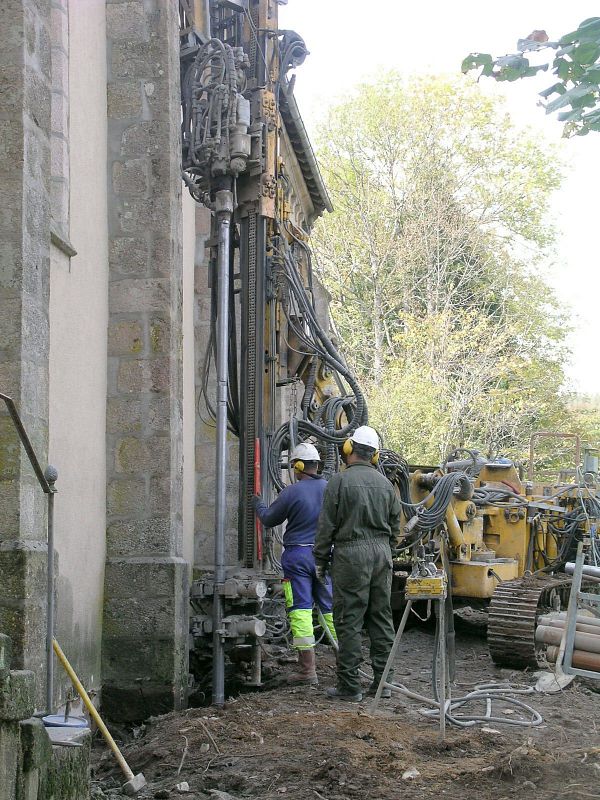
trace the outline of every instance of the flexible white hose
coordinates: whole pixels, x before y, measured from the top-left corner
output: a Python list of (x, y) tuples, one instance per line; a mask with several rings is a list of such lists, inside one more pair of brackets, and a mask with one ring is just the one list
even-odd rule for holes
[[(477, 684), (473, 690), (460, 697), (447, 700), (445, 704), (445, 716), (448, 722), (459, 727), (471, 727), (479, 723), (507, 724), (522, 727), (535, 727), (543, 724), (543, 719), (539, 712), (513, 695), (518, 694), (531, 694), (535, 691), (531, 686), (492, 683)], [(398, 683), (386, 682), (384, 686), (432, 708), (419, 710), (426, 717), (440, 719), (440, 704), (436, 700), (417, 693)], [(496, 716), (492, 714), (494, 700), (500, 701), (505, 705), (514, 706), (530, 715), (530, 719), (517, 718), (513, 719), (505, 716)], [(468, 703), (486, 701), (486, 714), (455, 714)], [(321, 610), (317, 608), (319, 621), (333, 647), (338, 650), (338, 643), (333, 637), (323, 617)], [(358, 674), (368, 679), (372, 678), (360, 668)]]

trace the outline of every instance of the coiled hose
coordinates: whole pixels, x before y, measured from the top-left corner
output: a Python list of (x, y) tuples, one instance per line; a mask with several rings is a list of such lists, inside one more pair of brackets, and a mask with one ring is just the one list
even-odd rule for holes
[[(537, 727), (544, 722), (538, 711), (513, 695), (528, 695), (534, 693), (534, 687), (512, 684), (485, 683), (476, 685), (470, 692), (457, 698), (447, 698), (444, 711), (446, 720), (451, 724), (462, 728), (471, 727), (479, 723), (507, 724), (519, 727)], [(423, 716), (439, 720), (441, 710), (440, 704), (436, 698), (438, 688), (434, 688), (434, 697), (430, 698), (407, 688), (404, 684), (385, 682), (386, 687), (431, 708), (419, 709)], [(497, 716), (493, 714), (493, 701), (500, 701), (504, 706), (509, 705), (530, 715), (530, 719), (510, 718), (506, 716)], [(472, 702), (485, 702), (485, 714), (467, 714), (459, 711)], [(319, 621), (334, 649), (339, 650), (338, 644), (331, 634), (321, 612), (318, 608)], [(407, 605), (400, 628), (404, 628), (410, 607)], [(373, 680), (364, 670), (359, 669), (359, 674), (367, 679)], [(437, 650), (434, 656), (434, 663), (437, 659)]]

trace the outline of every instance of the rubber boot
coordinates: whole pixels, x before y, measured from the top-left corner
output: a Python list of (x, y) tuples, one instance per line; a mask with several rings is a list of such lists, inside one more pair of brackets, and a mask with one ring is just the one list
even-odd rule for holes
[(352, 703), (360, 703), (363, 698), (362, 692), (352, 693), (344, 689), (340, 689), (335, 687), (326, 690), (326, 696), (330, 699), (336, 699)]
[(315, 667), (315, 650), (313, 648), (298, 651), (298, 663), (299, 667), (298, 671), (290, 674), (286, 680), (287, 684), (305, 684), (314, 685), (318, 684), (318, 679)]
[[(380, 682), (380, 676), (375, 676), (375, 677), (369, 688), (367, 692), (367, 696), (375, 696)], [(392, 694), (391, 689), (387, 687), (382, 688), (381, 699), (387, 699), (391, 698)], [(387, 681), (390, 682), (389, 676)]]

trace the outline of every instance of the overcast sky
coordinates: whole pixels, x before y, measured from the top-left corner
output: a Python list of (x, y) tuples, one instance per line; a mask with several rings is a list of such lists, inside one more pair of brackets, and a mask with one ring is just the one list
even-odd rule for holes
[[(459, 73), (462, 58), (474, 50), (499, 55), (516, 50), (516, 39), (525, 37), (534, 29), (545, 29), (552, 40), (576, 28), (583, 19), (600, 14), (600, 3), (589, 0), (576, 0), (565, 4), (543, 0), (505, 0), (493, 4), (485, 0), (423, 0), (419, 2), (398, 0), (291, 0), (280, 9), (280, 27), (296, 30), (305, 40), (311, 55), (297, 71), (296, 95), (310, 133), (327, 105), (382, 68), (394, 68), (403, 73)], [(568, 177), (554, 201), (554, 218), (561, 233), (550, 277), (562, 300), (572, 309), (577, 330), (571, 340), (574, 356), (569, 374), (574, 388), (587, 393), (600, 393), (600, 372), (596, 350), (597, 321), (600, 317), (600, 271), (598, 267), (598, 234), (600, 219), (597, 196), (600, 182), (600, 133), (570, 140), (560, 140), (561, 125), (537, 106), (537, 91), (550, 85), (553, 77), (546, 74), (539, 78), (501, 86), (516, 123), (534, 127), (548, 140), (559, 141), (563, 159), (569, 164)], [(498, 92), (498, 87), (489, 79), (481, 83), (487, 91)]]

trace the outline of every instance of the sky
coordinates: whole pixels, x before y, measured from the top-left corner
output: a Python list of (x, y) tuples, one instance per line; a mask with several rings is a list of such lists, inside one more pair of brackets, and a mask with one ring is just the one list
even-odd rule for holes
[[(546, 30), (551, 40), (577, 28), (580, 21), (600, 14), (598, 0), (574, 0), (570, 3), (544, 0), (506, 0), (494, 4), (481, 0), (369, 0), (290, 0), (280, 8), (280, 27), (295, 30), (303, 37), (311, 54), (297, 71), (295, 91), (309, 134), (314, 131), (324, 109), (363, 80), (383, 69), (394, 69), (406, 74), (458, 74), (463, 57), (476, 50), (497, 56), (516, 51), (516, 41), (536, 29)], [(598, 267), (597, 230), (600, 226), (597, 195), (600, 184), (600, 133), (567, 140), (561, 139), (562, 125), (539, 106), (537, 92), (553, 83), (553, 75), (546, 73), (534, 78), (500, 86), (488, 79), (481, 82), (483, 90), (503, 94), (516, 125), (533, 127), (543, 137), (559, 145), (561, 158), (567, 165), (565, 182), (552, 201), (552, 216), (560, 236), (550, 265), (547, 278), (571, 313), (575, 330), (569, 339), (573, 354), (568, 371), (569, 387), (586, 394), (600, 394), (600, 370), (597, 365), (596, 321), (600, 314), (600, 271)]]

